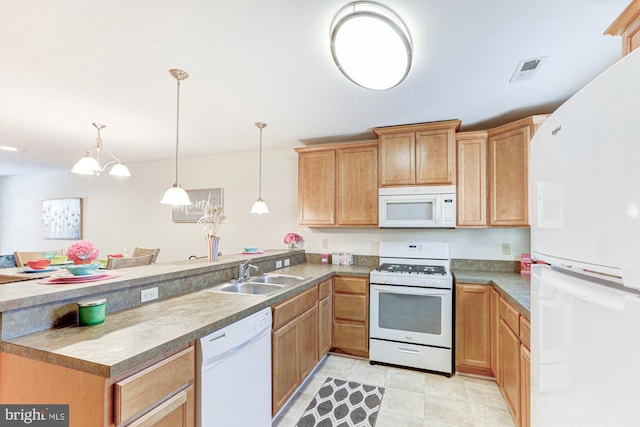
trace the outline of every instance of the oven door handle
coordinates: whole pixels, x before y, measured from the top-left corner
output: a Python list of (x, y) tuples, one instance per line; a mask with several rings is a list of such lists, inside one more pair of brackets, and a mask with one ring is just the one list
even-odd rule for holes
[(376, 291), (381, 292), (401, 294), (411, 295), (428, 296), (446, 296), (451, 294), (451, 290), (445, 289), (421, 288), (417, 287), (410, 287), (410, 288), (399, 286), (387, 286), (383, 287), (375, 285), (371, 288)]

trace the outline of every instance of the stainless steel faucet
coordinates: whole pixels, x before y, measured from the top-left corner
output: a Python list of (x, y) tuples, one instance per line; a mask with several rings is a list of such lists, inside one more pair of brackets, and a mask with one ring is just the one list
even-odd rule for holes
[(251, 271), (251, 269), (255, 269), (257, 273), (258, 270), (259, 272), (259, 267), (255, 265), (249, 263), (250, 260), (247, 259), (246, 261), (239, 266), (239, 271), (238, 280), (241, 281), (245, 281), (249, 279)]

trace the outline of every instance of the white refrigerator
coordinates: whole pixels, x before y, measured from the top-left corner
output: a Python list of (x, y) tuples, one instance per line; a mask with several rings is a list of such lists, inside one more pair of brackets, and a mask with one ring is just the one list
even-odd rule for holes
[(552, 114), (536, 133), (531, 144), (531, 170), (532, 218), (531, 243), (533, 258), (550, 264), (532, 267), (531, 425), (535, 427), (640, 426), (640, 274), (640, 50), (625, 57), (577, 93)]

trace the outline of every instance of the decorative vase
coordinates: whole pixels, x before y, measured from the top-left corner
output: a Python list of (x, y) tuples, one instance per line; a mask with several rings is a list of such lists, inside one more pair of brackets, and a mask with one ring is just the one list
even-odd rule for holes
[(289, 243), (288, 246), (288, 250), (293, 250), (297, 249), (297, 243)]
[(207, 236), (208, 248), (208, 261), (216, 261), (218, 260), (219, 244), (220, 237), (218, 236), (209, 235)]

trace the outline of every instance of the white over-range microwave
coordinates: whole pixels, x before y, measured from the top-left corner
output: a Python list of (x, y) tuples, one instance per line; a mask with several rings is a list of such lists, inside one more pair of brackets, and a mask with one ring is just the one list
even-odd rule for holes
[(397, 187), (379, 188), (379, 227), (384, 228), (456, 228), (456, 186), (412, 186), (410, 187)]

